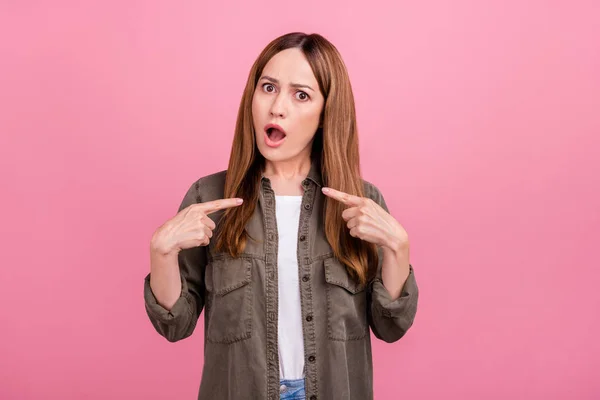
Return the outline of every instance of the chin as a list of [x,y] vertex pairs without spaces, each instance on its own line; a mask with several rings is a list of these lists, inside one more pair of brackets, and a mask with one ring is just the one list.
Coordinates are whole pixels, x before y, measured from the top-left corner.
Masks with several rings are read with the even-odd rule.
[[286,154],[277,149],[271,149],[269,148],[263,149],[259,147],[258,149],[260,154],[267,160],[273,162],[283,161],[291,157],[290,156]]

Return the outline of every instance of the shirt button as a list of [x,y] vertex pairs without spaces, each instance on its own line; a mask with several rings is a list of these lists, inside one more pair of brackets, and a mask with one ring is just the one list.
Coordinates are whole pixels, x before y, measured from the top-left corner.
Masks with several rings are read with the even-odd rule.
[[284,393],[287,388],[286,385],[281,385],[280,388],[280,393]]
[[310,210],[311,206],[310,204],[305,204],[304,207],[306,210]]
[[309,277],[310,276],[306,275],[304,276],[303,276],[302,280],[304,281],[302,282],[307,282],[309,281]]
[[303,241],[307,238],[306,237],[305,235],[301,235],[299,239],[301,240],[299,241]]
[[310,362],[314,362],[316,360],[315,356],[311,355],[311,357],[310,355],[308,359]]
[[313,318],[312,315],[307,315],[306,317],[306,321],[310,321],[308,322],[312,321]]

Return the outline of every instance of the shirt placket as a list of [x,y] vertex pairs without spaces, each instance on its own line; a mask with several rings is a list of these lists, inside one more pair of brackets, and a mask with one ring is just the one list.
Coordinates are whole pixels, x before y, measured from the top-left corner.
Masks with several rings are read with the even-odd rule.
[[[263,214],[266,238],[265,244],[266,266],[266,311],[267,315],[266,338],[267,347],[266,351],[267,361],[267,399],[280,400],[278,341],[278,277],[277,268],[278,246],[278,234],[277,229],[275,195],[268,178],[262,178],[261,192],[264,203],[264,210]],[[305,179],[302,183],[304,190],[299,221],[297,248],[298,271],[300,282],[300,290],[305,358],[305,377],[307,399],[316,400],[317,388],[316,341],[313,314],[313,305],[310,264],[309,233],[309,223],[312,213],[315,194],[314,188],[309,180]]]
[[266,240],[265,241],[265,274],[266,280],[265,284],[266,322],[266,342],[267,346],[266,350],[267,364],[267,398],[271,400],[278,400],[280,395],[279,388],[279,368],[278,345],[278,285],[277,280],[278,278],[277,269],[278,239],[275,208],[275,195],[268,178],[262,178],[261,193],[263,200],[263,214]]
[[306,178],[302,183],[305,191],[303,197],[298,236],[297,258],[298,257],[300,292],[304,347],[304,355],[305,389],[306,399],[317,400],[317,370],[316,337],[315,324],[313,316],[313,304],[311,259],[310,248],[310,221],[315,219],[310,217],[312,216],[315,197],[315,184]]

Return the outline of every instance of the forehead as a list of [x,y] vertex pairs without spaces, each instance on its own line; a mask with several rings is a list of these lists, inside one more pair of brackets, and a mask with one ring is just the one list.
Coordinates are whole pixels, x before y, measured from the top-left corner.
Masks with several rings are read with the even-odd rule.
[[296,48],[290,48],[282,51],[273,56],[265,66],[262,75],[267,75],[278,80],[283,84],[290,83],[317,85],[316,78],[307,60],[302,51]]

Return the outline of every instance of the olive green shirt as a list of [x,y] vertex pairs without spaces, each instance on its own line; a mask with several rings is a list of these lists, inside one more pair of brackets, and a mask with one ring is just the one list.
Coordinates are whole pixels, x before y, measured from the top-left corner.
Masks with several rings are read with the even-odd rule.
[[[246,227],[248,232],[256,241],[248,240],[244,252],[237,258],[214,252],[213,243],[181,251],[178,256],[183,292],[170,311],[157,303],[150,286],[150,273],[145,277],[144,292],[146,313],[157,332],[171,342],[189,337],[193,332],[200,314],[204,308],[204,362],[198,400],[235,400],[258,399],[278,400],[280,396],[278,348],[278,286],[277,263],[278,241],[276,219],[275,194],[268,178],[262,176],[258,204]],[[409,276],[398,299],[393,300],[382,282],[381,271],[383,252],[381,248],[377,276],[365,286],[353,282],[344,265],[334,256],[324,232],[322,183],[319,164],[313,162],[309,175],[302,183],[304,189],[297,244],[305,359],[305,387],[307,399],[335,400],[340,399],[365,400],[373,398],[373,373],[370,328],[376,337],[390,343],[399,340],[412,325],[417,309],[418,289],[411,264]],[[179,211],[193,204],[224,198],[225,170],[196,180],[186,194]],[[365,195],[388,211],[380,191],[371,183],[364,181]],[[223,210],[210,215],[215,222],[222,216]]]

